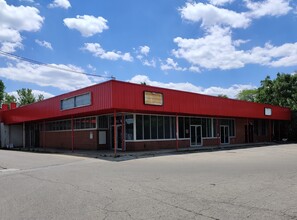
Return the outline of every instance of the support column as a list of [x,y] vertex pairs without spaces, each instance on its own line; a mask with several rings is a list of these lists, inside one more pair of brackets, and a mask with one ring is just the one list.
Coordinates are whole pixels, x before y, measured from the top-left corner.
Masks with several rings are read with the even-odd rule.
[[117,153],[116,138],[116,134],[117,130],[116,125],[116,110],[114,110],[114,156],[115,158]]
[[250,138],[249,131],[249,119],[247,117],[247,143],[249,143],[249,136]]
[[216,117],[216,134],[215,134],[217,138],[217,140],[218,148],[220,145],[220,136],[218,135],[220,132],[219,125],[219,121]]
[[176,151],[178,151],[179,147],[178,138],[179,134],[178,123],[178,116],[176,113]]
[[46,148],[46,142],[45,144],[46,138],[45,139],[46,136],[46,125],[44,120],[43,122],[43,148]]
[[26,139],[25,130],[26,132],[25,127],[25,123],[23,123],[23,148],[25,148],[26,143]]
[[122,114],[122,151],[125,151],[124,147],[125,149],[125,116],[123,112]]
[[278,121],[278,139],[280,142],[282,138],[281,137],[281,125],[280,127],[281,121]]
[[74,120],[72,115],[71,122],[71,133],[72,143],[71,141],[72,145],[71,143],[71,149],[73,153],[74,149]]

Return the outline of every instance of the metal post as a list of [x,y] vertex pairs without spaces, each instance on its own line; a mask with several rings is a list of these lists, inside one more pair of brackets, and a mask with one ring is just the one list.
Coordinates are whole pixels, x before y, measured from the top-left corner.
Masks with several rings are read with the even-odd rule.
[[25,123],[23,123],[23,148],[25,148],[26,142],[26,134],[25,136],[26,131],[25,127]]
[[71,122],[71,134],[72,142],[71,147],[73,153],[74,150],[74,120],[72,115]]
[[247,143],[249,143],[249,122],[247,117]]
[[218,148],[220,145],[220,138],[218,134],[220,133],[219,125],[219,121],[216,117],[216,134],[215,135],[217,136],[217,140]]
[[116,110],[114,110],[114,156],[115,158],[117,153],[116,138],[116,131],[117,133],[116,124]]
[[124,149],[125,145],[125,126],[124,113],[122,113],[122,151],[126,150]]
[[178,126],[178,116],[176,113],[176,150],[177,152],[179,148],[178,137],[179,133]]
[[45,119],[43,122],[43,148],[46,148],[46,144],[45,142],[46,140],[45,141],[46,137],[45,139],[46,132],[45,134],[46,130]]

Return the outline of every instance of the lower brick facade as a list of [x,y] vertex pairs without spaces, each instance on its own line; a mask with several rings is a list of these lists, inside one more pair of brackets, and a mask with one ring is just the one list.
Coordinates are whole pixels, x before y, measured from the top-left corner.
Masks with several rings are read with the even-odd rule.
[[[111,144],[112,139],[109,130],[106,131],[106,144],[99,145],[99,130],[93,129],[95,130],[77,130],[73,131],[73,139],[72,136],[72,131],[54,131],[48,132],[40,131],[40,147],[51,148],[71,149],[78,150],[106,150],[111,149],[112,143]],[[239,119],[235,119],[235,137],[229,137],[229,144],[242,144],[247,143],[266,142],[271,141],[272,133],[271,125],[269,123],[266,134],[264,136],[260,131],[256,131],[254,127],[255,120]],[[175,149],[177,145],[176,139],[170,140],[162,140],[140,141],[126,141],[124,150],[129,151],[140,151],[162,149]],[[221,141],[220,136],[216,138],[202,138],[202,146],[221,146]],[[186,148],[190,147],[190,138],[186,139],[182,139],[178,140],[178,148]]]

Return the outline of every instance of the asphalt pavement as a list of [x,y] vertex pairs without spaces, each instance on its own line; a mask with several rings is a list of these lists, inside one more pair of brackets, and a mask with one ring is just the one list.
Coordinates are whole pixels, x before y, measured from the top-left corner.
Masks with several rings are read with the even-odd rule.
[[0,220],[27,219],[130,219],[268,219],[297,219],[297,144],[288,144],[241,149],[173,154],[164,154],[133,158],[125,160],[106,160],[102,158],[96,158],[59,154],[36,153],[0,150]]

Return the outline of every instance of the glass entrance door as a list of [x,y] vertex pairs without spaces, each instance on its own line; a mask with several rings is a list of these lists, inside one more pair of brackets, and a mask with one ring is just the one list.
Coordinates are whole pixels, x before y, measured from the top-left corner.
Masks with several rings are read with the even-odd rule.
[[202,131],[201,126],[195,126],[191,125],[190,130],[191,128],[191,146],[201,146],[202,144]]
[[223,125],[224,126],[220,126],[221,136],[221,144],[228,144],[229,142],[229,126]]

